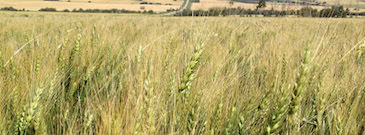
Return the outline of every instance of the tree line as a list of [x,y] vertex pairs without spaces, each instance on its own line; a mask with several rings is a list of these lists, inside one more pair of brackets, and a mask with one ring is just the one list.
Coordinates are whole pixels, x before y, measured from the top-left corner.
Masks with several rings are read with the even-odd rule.
[[[304,7],[300,9],[296,10],[291,10],[281,11],[272,9],[268,10],[264,10],[259,7],[253,10],[251,9],[245,9],[240,7],[234,8],[211,8],[207,10],[194,10],[186,9],[174,15],[176,16],[226,16],[237,15],[242,17],[255,16],[261,15],[267,17],[278,17],[292,15],[304,17],[331,17],[342,18],[356,16],[365,16],[365,12],[356,13],[350,11],[347,7],[346,9],[342,6],[332,6],[331,8],[325,8],[320,10],[309,7]],[[97,13],[131,13],[154,14],[158,14],[152,10],[136,11],[121,9],[81,9],[83,8],[70,10],[67,9],[58,11],[54,8],[50,8],[45,8],[39,9],[39,11],[52,12],[74,12]],[[4,7],[0,9],[2,11],[27,11],[24,9],[18,9],[11,7]],[[167,12],[175,11],[177,10],[172,9],[168,9]]]
[[[156,13],[152,10],[136,11],[131,10],[119,9],[82,9],[82,8],[70,10],[69,9],[59,10],[58,10],[54,8],[45,7],[47,8],[42,8],[37,11],[46,12],[77,12],[94,13],[140,13],[151,14]],[[0,11],[27,11],[24,9],[17,9],[13,7],[2,7],[4,8],[0,8]]]
[[346,9],[342,6],[333,6],[329,8],[325,8],[320,10],[309,7],[304,7],[300,9],[296,10],[291,10],[281,11],[272,9],[268,10],[260,10],[260,6],[254,10],[250,9],[239,8],[241,7],[233,8],[211,8],[207,10],[185,10],[175,15],[178,16],[228,16],[232,15],[247,16],[255,16],[260,15],[268,17],[277,17],[290,15],[294,15],[304,17],[330,17],[343,18],[349,16],[353,16],[357,15],[361,16],[365,16],[365,12],[357,13],[351,12],[347,7]]

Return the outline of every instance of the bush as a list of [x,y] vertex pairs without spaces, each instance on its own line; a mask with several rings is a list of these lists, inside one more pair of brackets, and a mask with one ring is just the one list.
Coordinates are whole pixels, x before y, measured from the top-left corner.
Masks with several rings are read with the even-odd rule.
[[85,9],[79,8],[81,9],[74,9],[70,12],[79,12],[94,13],[140,13],[140,11],[134,11],[122,9]]
[[320,14],[320,17],[335,17],[339,18],[341,17],[343,18],[347,16],[348,15],[350,15],[350,13],[349,9],[344,10],[343,6],[333,6],[330,8],[322,9],[319,14]]
[[177,10],[177,9],[170,8],[172,9],[167,9],[166,12],[178,11]]
[[12,7],[4,7],[0,9],[0,10],[5,11],[21,11]]
[[318,10],[316,9],[314,9],[310,7],[303,7],[305,8],[301,8],[301,9],[297,11],[297,14],[303,17],[314,17],[318,16],[317,13],[318,15]]
[[40,11],[53,12],[54,12],[58,11],[54,8],[50,8],[46,7],[47,8],[42,8],[38,10]]

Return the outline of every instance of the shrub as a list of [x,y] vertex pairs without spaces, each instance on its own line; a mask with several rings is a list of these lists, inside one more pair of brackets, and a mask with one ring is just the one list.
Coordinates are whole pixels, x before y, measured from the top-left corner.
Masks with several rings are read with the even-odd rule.
[[320,12],[320,17],[335,17],[339,18],[341,17],[343,18],[350,14],[350,13],[349,9],[344,10],[343,6],[333,6],[330,8],[322,9]]
[[53,12],[54,12],[58,11],[54,8],[50,8],[46,7],[47,8],[42,8],[38,10],[40,11]]
[[19,11],[19,10],[12,7],[4,7],[0,9],[0,10],[5,11]]

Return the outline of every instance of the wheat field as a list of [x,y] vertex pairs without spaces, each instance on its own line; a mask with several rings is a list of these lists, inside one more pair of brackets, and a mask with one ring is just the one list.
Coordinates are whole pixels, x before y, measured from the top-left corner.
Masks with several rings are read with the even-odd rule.
[[0,134],[116,134],[181,134],[226,135],[237,134],[241,135],[258,134],[328,134],[335,135],[364,134],[365,120],[365,28],[365,19],[273,18],[245,18],[227,17],[223,18],[211,17],[204,18],[141,16],[108,14],[83,14],[0,12]]

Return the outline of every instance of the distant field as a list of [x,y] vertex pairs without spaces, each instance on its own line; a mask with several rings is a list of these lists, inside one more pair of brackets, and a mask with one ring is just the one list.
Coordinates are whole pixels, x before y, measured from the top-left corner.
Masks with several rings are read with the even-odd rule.
[[[134,10],[138,11],[147,10],[151,10],[159,12],[164,11],[171,8],[176,9],[180,7],[184,0],[140,0],[142,1],[137,0],[90,0],[89,4],[88,0],[71,0],[71,2],[67,2],[67,0],[54,1],[32,0],[0,0],[0,7],[11,6],[20,9],[24,9],[31,10],[35,11],[41,8],[50,7],[55,8],[58,10],[69,9],[69,10],[81,8],[86,9],[110,9],[114,8],[119,9]],[[235,2],[231,5],[228,0],[200,0],[200,3],[193,3],[191,8],[194,9],[204,9],[204,10],[215,7],[240,7],[250,9],[255,9],[257,4],[253,3],[247,3]],[[356,0],[343,0],[339,1],[335,0],[320,0],[317,2],[327,2],[328,6],[337,4],[341,4],[353,9],[358,7],[361,11],[365,11],[365,2],[361,1],[357,2]],[[277,10],[299,9],[304,6],[292,5],[288,6],[284,4],[280,4],[272,2],[267,2],[267,6],[266,9],[270,9],[273,8]],[[141,1],[155,3],[161,3],[161,5],[140,5]],[[319,9],[326,8],[321,6],[313,6],[314,8]]]
[[[258,4],[253,3],[249,3],[235,2],[232,4],[229,3],[229,0],[200,0],[200,3],[193,3],[192,5],[192,9],[204,9],[204,10],[215,7],[239,7],[249,9],[255,9],[257,5]],[[272,8],[276,10],[292,10],[290,9],[296,10],[301,8],[305,6],[297,5],[292,5],[284,4],[273,2],[267,2],[267,6],[266,9],[272,9]],[[357,1],[349,1],[343,2],[345,1],[341,1],[338,3],[346,6],[344,7],[352,8],[349,10],[352,10],[357,7],[356,2]],[[336,5],[337,2],[332,0],[323,0],[317,2],[327,2],[328,4],[328,6],[327,7],[333,5]],[[360,11],[365,11],[365,2],[359,2],[359,5]],[[316,9],[320,9],[327,8],[325,7],[327,6],[311,6],[311,7]]]
[[[81,8],[86,9],[110,9],[114,8],[119,9],[134,10],[148,10],[161,11],[165,11],[168,9],[175,8],[173,9],[179,8],[182,3],[182,0],[172,1],[174,0],[147,0],[147,2],[157,3],[161,3],[161,5],[142,5],[138,4],[142,1],[130,0],[91,0],[91,3],[88,2],[88,0],[71,0],[71,2],[67,2],[66,0],[56,1],[31,0],[15,0],[11,1],[7,0],[0,0],[0,7],[2,7],[11,6],[19,9],[23,9],[24,8],[28,10],[38,10],[41,8],[50,7],[55,8],[58,10],[69,9],[69,10]],[[144,7],[144,9],[141,9],[141,7]]]
[[[249,3],[235,2],[231,5],[228,0],[219,0],[221,1],[213,0],[201,0],[200,3],[193,3],[192,5],[192,9],[207,9],[215,7],[235,7],[233,8],[239,7],[247,9],[256,9],[257,4],[251,3]],[[267,2],[267,7],[264,9],[269,9],[273,8],[276,10],[282,10],[299,9],[303,7],[303,6],[296,5],[292,5],[288,6],[284,4],[280,4],[271,2]],[[313,8],[320,9],[324,8],[326,7],[320,6],[312,6]]]

